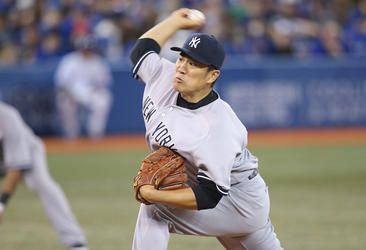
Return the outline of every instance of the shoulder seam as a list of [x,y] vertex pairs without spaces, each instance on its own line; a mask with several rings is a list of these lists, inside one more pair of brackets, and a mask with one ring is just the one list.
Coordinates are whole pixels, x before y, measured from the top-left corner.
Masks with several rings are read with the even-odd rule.
[[134,67],[132,71],[133,75],[134,80],[135,79],[138,79],[137,73],[142,63],[147,56],[152,53],[156,53],[155,51],[151,50],[149,51],[148,51],[142,56],[141,57],[138,61]]

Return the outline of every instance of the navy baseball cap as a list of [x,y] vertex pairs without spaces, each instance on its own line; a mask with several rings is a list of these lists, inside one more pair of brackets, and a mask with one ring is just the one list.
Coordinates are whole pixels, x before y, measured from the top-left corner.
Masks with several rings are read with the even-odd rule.
[[185,41],[182,47],[172,47],[171,50],[175,51],[179,51],[184,53],[194,60],[198,62],[203,64],[212,66],[217,69],[220,69],[223,63],[225,56],[225,52],[223,47],[217,40],[214,36],[202,33],[194,33]]

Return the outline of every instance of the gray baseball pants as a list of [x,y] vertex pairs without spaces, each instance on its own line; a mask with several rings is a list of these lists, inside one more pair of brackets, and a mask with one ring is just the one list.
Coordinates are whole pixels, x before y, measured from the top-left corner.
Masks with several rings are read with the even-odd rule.
[[86,240],[83,232],[75,218],[71,210],[65,195],[57,183],[53,180],[48,171],[45,149],[42,140],[36,139],[32,144],[32,154],[33,168],[25,173],[24,178],[26,185],[29,189],[37,194],[42,204],[48,219],[56,231],[61,242],[67,247],[68,247],[76,243],[85,244]]
[[216,237],[219,241],[226,249],[235,250],[283,250],[269,219],[269,210],[270,204],[267,186],[262,178],[259,174],[254,178],[232,187],[228,196],[224,196],[216,207],[212,209],[197,211],[174,208],[162,205],[149,205],[141,204],[136,226],[132,249],[135,250],[145,250],[149,249],[160,250],[168,249],[169,233],[175,233],[188,235],[209,236]]

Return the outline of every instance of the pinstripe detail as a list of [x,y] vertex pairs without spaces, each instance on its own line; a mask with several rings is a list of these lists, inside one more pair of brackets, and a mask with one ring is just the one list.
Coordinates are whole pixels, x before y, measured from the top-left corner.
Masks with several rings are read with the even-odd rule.
[[157,53],[154,51],[147,51],[138,61],[134,67],[132,71],[134,79],[138,79],[137,73],[143,61],[148,55],[152,53]]
[[228,190],[227,190],[220,186],[216,185],[217,190],[223,194],[224,195],[228,195]]

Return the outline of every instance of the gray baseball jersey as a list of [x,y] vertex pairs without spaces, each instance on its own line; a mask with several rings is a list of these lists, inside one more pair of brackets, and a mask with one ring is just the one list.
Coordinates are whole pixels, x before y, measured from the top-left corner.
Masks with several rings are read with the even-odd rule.
[[[174,149],[186,159],[186,167],[191,181],[195,182],[197,177],[203,178],[213,181],[216,185],[218,190],[224,195],[215,208],[211,209],[196,211],[174,208],[164,205],[157,204],[148,206],[142,204],[140,210],[134,236],[133,249],[149,249],[149,245],[154,244],[154,249],[166,249],[169,231],[175,233],[212,236],[217,237],[222,244],[229,249],[243,249],[244,245],[248,249],[268,249],[275,250],[281,248],[268,217],[269,211],[269,198],[266,185],[260,175],[250,178],[254,170],[258,169],[258,159],[247,150],[247,131],[228,104],[219,98],[212,102],[197,109],[187,109],[176,105],[179,92],[174,90],[172,82],[175,71],[175,65],[151,50],[142,56],[133,69],[134,76],[143,80],[145,84],[142,113],[144,118],[146,130],[146,140],[152,151],[162,146]],[[263,237],[266,241],[258,241],[258,237]],[[149,233],[144,233],[148,227]]]
[[61,241],[67,248],[75,244],[85,244],[86,240],[83,232],[72,213],[67,200],[61,189],[49,174],[47,165],[46,154],[43,143],[31,130],[24,122],[17,110],[10,105],[0,102],[0,140],[2,144],[4,162],[3,162],[5,169],[17,169],[25,171],[23,175],[25,183],[29,189],[37,194],[45,210],[46,214],[53,226],[56,230]]
[[247,130],[237,117],[229,105],[220,98],[213,102],[207,105],[197,109],[191,110],[177,106],[176,104],[178,93],[173,88],[172,83],[173,75],[175,71],[175,65],[169,61],[165,60],[155,53],[151,53],[143,62],[139,69],[138,75],[146,84],[143,99],[143,113],[146,130],[146,139],[151,149],[154,150],[162,146],[168,147],[177,150],[181,155],[185,157],[190,168],[194,171],[198,171],[198,177],[207,178],[216,183],[220,191],[226,194],[233,183],[238,182],[236,174],[245,170],[257,168],[258,164],[257,158],[250,154],[247,148]]
[[56,103],[60,113],[60,118],[65,135],[69,138],[74,138],[79,136],[84,125],[82,120],[80,120],[80,107],[87,108],[87,118],[85,126],[88,135],[95,138],[100,137],[104,135],[113,97],[109,88],[112,82],[112,76],[108,64],[104,62],[103,58],[94,53],[89,57],[85,57],[80,51],[72,52],[64,56],[60,62],[55,73],[55,83],[57,88]]

